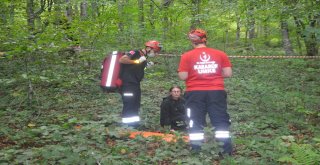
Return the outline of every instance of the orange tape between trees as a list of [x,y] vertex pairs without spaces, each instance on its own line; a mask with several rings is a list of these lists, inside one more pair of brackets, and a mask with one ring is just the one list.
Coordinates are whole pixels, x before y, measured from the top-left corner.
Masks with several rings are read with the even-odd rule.
[[320,58],[320,56],[227,56],[230,58],[250,58],[265,59],[315,59]]
[[[240,56],[234,55],[236,56],[231,55],[233,56],[227,56],[230,58],[246,58],[263,59],[320,59],[320,56]],[[165,56],[180,57],[180,55],[166,54],[160,54],[161,56]]]

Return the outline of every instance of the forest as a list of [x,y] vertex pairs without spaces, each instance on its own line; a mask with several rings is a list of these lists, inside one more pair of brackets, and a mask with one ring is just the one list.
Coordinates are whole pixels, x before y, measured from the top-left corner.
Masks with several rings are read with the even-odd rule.
[[[182,164],[205,165],[275,165],[316,165],[320,164],[320,32],[320,0],[309,0],[0,0],[0,9],[0,164],[138,164],[178,165]],[[166,129],[159,127],[160,105],[162,98],[167,96],[169,88],[175,84],[185,88],[184,81],[179,80],[177,72],[181,54],[193,48],[187,37],[189,29],[200,28],[207,30],[208,46],[224,51],[229,57],[233,66],[233,76],[224,81],[228,95],[228,111],[231,117],[231,134],[235,149],[232,157],[220,158],[218,145],[214,138],[213,128],[209,123],[205,130],[206,141],[200,153],[190,153],[189,144],[183,141],[184,132],[174,132],[177,142],[167,142],[155,137],[148,138],[138,137],[134,139],[128,138],[128,133],[119,127],[107,124],[119,122],[122,108],[121,96],[117,93],[105,93],[100,86],[101,64],[104,58],[113,51],[125,51],[144,48],[144,43],[149,40],[161,41],[163,48],[159,55],[152,60],[155,65],[145,69],[145,77],[141,84],[142,94],[142,103],[140,115],[145,130],[169,133]]]

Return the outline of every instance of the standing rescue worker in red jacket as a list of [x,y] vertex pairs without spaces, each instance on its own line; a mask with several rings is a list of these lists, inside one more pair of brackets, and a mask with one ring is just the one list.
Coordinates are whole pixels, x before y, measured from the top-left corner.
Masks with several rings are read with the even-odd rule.
[[232,145],[229,130],[230,122],[230,118],[227,112],[227,95],[224,89],[224,78],[232,77],[232,66],[230,61],[224,52],[206,46],[207,38],[206,32],[201,29],[196,29],[189,32],[188,37],[191,42],[194,49],[182,54],[180,64],[179,63],[178,75],[180,79],[185,81],[186,87],[186,91],[185,95],[187,114],[190,120],[189,125],[189,136],[192,150],[199,151],[204,140],[204,132],[203,130],[205,121],[205,117],[208,112],[212,126],[215,128],[215,137],[218,142],[223,142],[223,150],[220,154],[227,154],[231,155],[232,151]]
[[132,127],[136,128],[139,126],[140,122],[139,112],[141,100],[141,92],[140,83],[144,76],[144,70],[147,65],[147,58],[156,56],[159,51],[160,53],[161,47],[160,42],[152,40],[145,43],[145,48],[138,50],[132,50],[127,53],[120,58],[119,61],[121,63],[120,76],[120,80],[122,81],[122,85],[120,87],[120,92],[122,96],[123,107],[122,114],[122,124]]

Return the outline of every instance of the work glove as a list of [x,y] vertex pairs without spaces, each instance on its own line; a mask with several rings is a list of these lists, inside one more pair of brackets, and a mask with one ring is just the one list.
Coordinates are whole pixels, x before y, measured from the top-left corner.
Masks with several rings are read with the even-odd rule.
[[147,63],[147,67],[152,67],[154,64],[154,62],[150,61],[148,62]]
[[145,56],[141,56],[139,59],[140,64],[141,63],[145,61],[146,61],[146,57]]
[[136,61],[134,62],[138,64],[143,62],[146,61],[146,57],[145,56],[141,56],[138,60],[134,60]]

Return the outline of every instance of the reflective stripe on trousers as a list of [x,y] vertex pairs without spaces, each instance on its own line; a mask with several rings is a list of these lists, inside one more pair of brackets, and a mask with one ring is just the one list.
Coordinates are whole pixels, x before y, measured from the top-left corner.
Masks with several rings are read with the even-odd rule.
[[190,133],[189,136],[190,141],[197,141],[204,140],[204,133]]
[[122,123],[127,123],[125,124],[132,123],[139,122],[140,120],[139,116],[134,116],[130,117],[123,117],[122,119]]
[[[200,141],[204,140],[204,133],[189,133],[189,137],[190,141]],[[190,108],[187,108],[187,115],[189,119],[191,116],[191,112]],[[193,126],[193,120],[190,120],[189,123],[189,127],[192,128]]]
[[187,108],[187,116],[190,120],[189,123],[189,127],[192,128],[193,126],[193,120],[190,119],[191,115],[191,109],[189,108]]
[[230,132],[228,131],[215,131],[215,138],[219,139],[220,138],[230,138]]
[[128,97],[132,97],[133,95],[133,93],[123,93],[123,96]]

